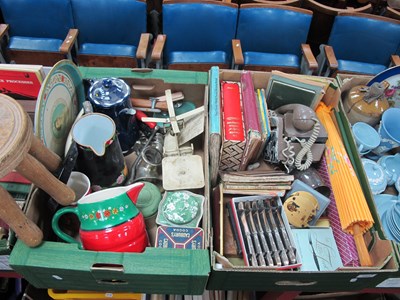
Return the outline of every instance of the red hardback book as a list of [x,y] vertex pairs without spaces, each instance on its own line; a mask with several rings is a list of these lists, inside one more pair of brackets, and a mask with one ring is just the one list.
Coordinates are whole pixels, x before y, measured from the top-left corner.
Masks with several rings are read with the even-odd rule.
[[5,94],[17,100],[36,100],[38,96],[43,80],[43,73],[42,66],[38,65],[28,65],[6,64],[0,66],[0,93]]
[[258,154],[260,148],[262,143],[262,138],[260,125],[259,112],[257,105],[257,100],[251,73],[246,71],[241,74],[241,83],[242,91],[243,107],[244,123],[246,138],[246,144],[244,152],[243,158],[240,165],[239,170],[246,170],[248,164],[256,161]]
[[226,140],[235,141],[244,141],[244,127],[242,111],[241,98],[241,91],[239,83],[233,82],[222,82],[222,90],[221,88],[223,105],[222,107],[223,113],[223,123],[224,135]]
[[242,104],[240,83],[224,81],[221,84],[221,105],[223,133],[222,150],[219,170],[238,170],[242,159],[246,140],[244,129]]

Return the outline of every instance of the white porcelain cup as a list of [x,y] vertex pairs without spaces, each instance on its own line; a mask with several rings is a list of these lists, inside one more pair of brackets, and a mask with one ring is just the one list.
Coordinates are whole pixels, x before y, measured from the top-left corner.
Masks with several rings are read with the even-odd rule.
[[69,179],[67,183],[67,187],[68,185],[75,193],[75,203],[80,200],[83,196],[88,195],[91,191],[91,184],[89,179],[84,173],[76,171],[72,171]]

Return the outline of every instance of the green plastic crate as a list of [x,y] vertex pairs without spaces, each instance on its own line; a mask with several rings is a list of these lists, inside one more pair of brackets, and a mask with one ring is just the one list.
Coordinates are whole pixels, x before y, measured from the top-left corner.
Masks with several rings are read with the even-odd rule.
[[[204,230],[206,247],[202,250],[147,248],[144,253],[132,253],[100,252],[79,250],[76,245],[59,242],[45,241],[37,248],[30,248],[18,240],[9,260],[13,268],[35,287],[68,290],[79,290],[127,292],[170,294],[202,294],[205,288],[210,270],[210,261],[208,245],[209,227],[209,217],[208,157],[206,133],[207,127],[201,139],[204,147],[203,152],[203,161],[205,166],[206,186],[201,191],[206,198],[202,226]],[[114,76],[125,79],[132,89],[132,96],[144,98],[151,96],[160,96],[164,94],[165,89],[184,92],[185,99],[195,102],[198,106],[207,105],[207,96],[208,74],[199,72],[155,70],[136,70],[117,68],[92,68],[80,67],[83,79],[91,79]],[[46,215],[46,196],[38,189],[30,197],[26,215],[43,228],[51,231],[51,217]],[[209,124],[206,117],[205,124]]]

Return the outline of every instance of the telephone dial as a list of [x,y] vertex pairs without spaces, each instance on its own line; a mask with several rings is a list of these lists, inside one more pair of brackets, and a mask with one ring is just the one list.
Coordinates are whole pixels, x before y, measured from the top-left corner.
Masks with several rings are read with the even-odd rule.
[[271,112],[270,118],[271,120],[271,138],[265,149],[264,156],[265,160],[272,163],[282,163],[289,173],[295,168],[299,170],[305,170],[309,168],[312,163],[320,160],[325,148],[325,143],[327,139],[327,132],[318,119],[315,113],[310,107],[300,104],[289,104],[280,107]]

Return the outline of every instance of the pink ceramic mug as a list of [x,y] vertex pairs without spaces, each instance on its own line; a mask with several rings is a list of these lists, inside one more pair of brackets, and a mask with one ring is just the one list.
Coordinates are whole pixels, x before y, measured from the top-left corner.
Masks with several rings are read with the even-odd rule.
[[[143,183],[136,183],[128,186],[116,187],[102,190],[85,196],[78,201],[76,207],[66,207],[57,211],[52,220],[52,227],[55,233],[62,239],[70,243],[78,243],[80,247],[86,250],[101,251],[126,252],[143,252],[149,243],[144,218],[142,214],[135,205],[139,194],[144,185]],[[61,216],[68,213],[72,213],[78,216],[80,223],[79,236],[80,234],[81,244],[76,240],[61,230],[58,223]]]

